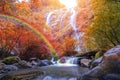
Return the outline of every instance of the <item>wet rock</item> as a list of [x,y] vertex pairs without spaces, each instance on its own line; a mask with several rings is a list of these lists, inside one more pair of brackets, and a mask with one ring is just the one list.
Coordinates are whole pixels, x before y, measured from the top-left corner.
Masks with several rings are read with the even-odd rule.
[[36,62],[40,60],[36,58],[30,58],[30,62],[35,61],[36,61]]
[[5,66],[5,64],[1,62],[0,63],[0,75],[6,72],[3,70],[3,66]]
[[61,63],[65,63],[66,62],[66,58],[65,57],[61,57],[63,58],[60,58],[59,62]]
[[2,67],[2,70],[5,71],[14,71],[18,70],[18,67],[17,67],[13,65],[6,65]]
[[32,67],[31,63],[30,63],[26,61],[22,60],[23,61],[19,61],[18,64],[16,64],[18,67],[23,69],[28,68],[32,68]]
[[52,80],[54,79],[50,76],[46,76],[43,80]]
[[92,59],[94,56],[95,58],[95,56],[98,51],[92,51],[88,52],[81,54],[75,56],[79,57],[83,57],[88,59]]
[[37,65],[37,66],[41,67],[42,66],[47,66],[52,64],[52,62],[48,60],[40,60]]
[[103,80],[120,80],[120,74],[107,74],[103,76]]
[[81,66],[85,67],[89,67],[91,60],[89,59],[81,59],[80,63],[81,61]]
[[95,59],[95,60],[91,62],[90,67],[91,68],[93,68],[99,65],[102,61],[103,57],[99,57],[101,58]]
[[5,64],[1,62],[0,63],[0,71],[4,65],[5,67]]
[[117,54],[116,53],[120,52],[120,45],[117,46],[109,50],[105,53],[105,57],[107,55],[113,54]]
[[68,80],[78,80],[75,78],[71,78]]
[[105,56],[107,56],[115,54],[118,52],[120,52],[120,45],[117,46],[107,51],[104,55],[104,57],[102,57],[99,58],[94,60],[91,64],[91,68],[98,66],[98,64],[100,64],[102,62],[103,58],[105,58]]
[[107,51],[103,57],[103,59],[101,63],[97,66],[84,74],[83,75],[81,80],[102,80],[100,79],[104,76],[103,75],[111,74],[110,73],[118,75],[116,74],[120,74],[120,70],[119,72],[120,68],[120,46],[117,46],[113,48],[109,50],[108,49],[108,53]]
[[36,66],[38,63],[35,61],[31,61],[30,63],[34,66]]

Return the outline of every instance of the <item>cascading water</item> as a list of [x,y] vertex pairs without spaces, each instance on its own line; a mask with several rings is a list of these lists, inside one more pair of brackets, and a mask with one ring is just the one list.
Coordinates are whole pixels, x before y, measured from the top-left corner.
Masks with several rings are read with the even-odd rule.
[[[76,20],[77,10],[76,12],[75,8],[71,8],[67,9],[60,9],[49,12],[46,18],[46,24],[50,26],[52,29],[51,28],[52,31],[51,32],[55,34],[55,35],[60,33],[61,32],[63,36],[66,32],[67,33],[68,30],[72,28],[73,30],[73,36],[75,40],[79,43],[80,41],[80,35],[77,28],[76,24]],[[81,46],[77,45],[75,50],[78,51],[80,51],[80,47]],[[56,28],[57,31],[54,31],[57,26],[57,30]],[[58,35],[57,37],[59,37]]]
[[[76,24],[76,17],[77,13],[73,7],[71,10],[70,10],[72,14],[70,18],[70,23],[73,29],[75,38],[79,43],[80,40],[80,36],[78,32],[78,30]],[[76,51],[80,51],[80,47],[77,45],[76,47]]]
[[[57,61],[57,64],[54,65],[58,66],[78,66],[78,61],[77,63],[78,59],[79,58],[73,57],[64,57]],[[64,60],[64,62],[60,62],[63,61]]]
[[53,13],[54,12],[50,12],[47,17],[46,22],[47,25],[50,25],[50,20]]

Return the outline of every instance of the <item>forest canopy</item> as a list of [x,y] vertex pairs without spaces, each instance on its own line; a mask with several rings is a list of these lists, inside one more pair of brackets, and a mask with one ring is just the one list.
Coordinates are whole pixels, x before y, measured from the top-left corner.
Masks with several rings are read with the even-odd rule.
[[[27,0],[1,0],[0,3],[0,15],[7,15],[12,16],[21,20],[26,23],[30,24],[32,26],[44,35],[56,51],[59,57],[60,56],[71,54],[73,55],[74,51],[78,51],[78,53],[91,51],[96,50],[101,50],[105,51],[112,47],[113,47],[120,44],[120,24],[119,26],[120,20],[120,2],[117,0],[75,0],[77,1],[77,5],[73,7],[68,9],[65,4],[61,4],[59,0]],[[42,59],[45,58],[49,58],[51,55],[50,49],[49,49],[48,45],[46,45],[45,41],[38,37],[30,30],[26,28],[24,24],[17,23],[13,21],[0,17],[0,52],[1,58],[8,56],[13,52],[17,55],[21,56],[21,58],[26,59],[26,57],[38,57]],[[80,48],[79,50],[77,49]]]

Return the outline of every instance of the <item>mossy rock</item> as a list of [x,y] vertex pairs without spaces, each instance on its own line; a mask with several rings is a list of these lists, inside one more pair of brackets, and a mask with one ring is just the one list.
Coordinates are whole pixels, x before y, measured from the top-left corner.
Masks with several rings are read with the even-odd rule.
[[103,51],[98,51],[95,55],[95,59],[97,59],[104,55],[102,52]]
[[3,63],[4,63],[8,65],[12,64],[17,63],[20,61],[20,58],[16,56],[9,56],[11,57],[6,57],[8,58],[3,59]]

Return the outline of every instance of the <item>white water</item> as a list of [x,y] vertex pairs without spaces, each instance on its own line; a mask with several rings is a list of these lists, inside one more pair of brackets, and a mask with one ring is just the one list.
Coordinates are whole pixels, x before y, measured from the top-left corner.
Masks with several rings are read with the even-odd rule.
[[[79,44],[80,40],[80,35],[77,28],[76,24],[76,20],[77,10],[76,12],[75,8],[71,8],[67,9],[62,9],[54,10],[48,13],[46,19],[46,24],[50,26],[52,28],[51,31],[51,32],[55,34],[52,34],[56,36],[56,40],[58,38],[62,38],[60,37],[62,36],[68,32],[68,30],[72,28],[73,29],[73,33],[72,37],[73,35],[75,39]],[[78,51],[80,51],[80,47],[78,44],[76,47],[77,52]],[[61,34],[61,36],[60,35],[56,35],[59,34]]]
[[[80,42],[80,33],[79,35],[78,30],[76,24],[76,19],[77,13],[73,7],[71,10],[70,10],[72,14],[70,18],[70,23],[74,31],[74,35],[76,40],[79,42]],[[80,48],[77,44],[76,49],[76,51],[80,51]]]
[[[63,66],[67,66],[65,67],[72,66],[78,66],[77,62],[78,58],[74,57],[64,57],[64,58],[59,60],[55,62],[54,61],[53,59],[51,60],[54,65],[55,66],[59,66],[57,67]],[[65,62],[63,63],[61,63],[61,60],[65,60]]]
[[54,12],[50,12],[47,17],[46,22],[47,25],[50,25],[50,20],[53,13]]

